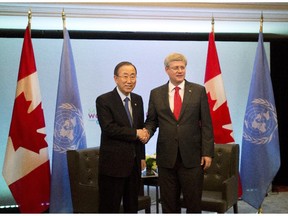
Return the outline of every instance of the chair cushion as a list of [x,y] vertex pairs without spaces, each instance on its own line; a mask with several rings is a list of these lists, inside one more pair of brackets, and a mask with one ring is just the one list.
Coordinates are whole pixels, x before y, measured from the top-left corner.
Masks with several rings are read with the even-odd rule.
[[203,191],[202,194],[202,198],[201,207],[203,211],[210,211],[214,212],[223,213],[227,211],[227,203],[222,197],[222,192],[214,191]]

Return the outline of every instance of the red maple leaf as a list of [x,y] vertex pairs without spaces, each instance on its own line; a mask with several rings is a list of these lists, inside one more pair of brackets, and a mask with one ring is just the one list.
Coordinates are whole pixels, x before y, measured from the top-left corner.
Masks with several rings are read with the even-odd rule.
[[231,122],[227,101],[224,103],[214,111],[213,110],[214,104],[215,106],[216,100],[211,99],[210,93],[208,93],[208,98],[210,110],[212,121],[213,126],[214,138],[215,143],[222,144],[224,144],[234,142],[234,138],[231,135],[232,130],[224,128],[223,127],[224,125],[231,124]]
[[11,137],[15,151],[20,147],[28,149],[34,152],[39,153],[40,149],[47,147],[47,143],[45,140],[46,134],[38,133],[37,130],[41,128],[45,127],[43,111],[41,107],[41,102],[32,112],[28,113],[28,109],[32,101],[26,101],[24,94],[25,93],[21,93],[15,100],[10,128],[9,135]]

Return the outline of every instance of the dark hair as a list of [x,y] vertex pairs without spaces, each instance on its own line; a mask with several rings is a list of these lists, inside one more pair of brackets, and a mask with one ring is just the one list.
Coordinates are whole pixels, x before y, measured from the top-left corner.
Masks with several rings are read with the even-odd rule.
[[130,62],[126,61],[124,61],[119,63],[118,63],[115,68],[114,71],[114,75],[117,76],[118,76],[118,72],[119,68],[125,65],[129,66],[130,65],[134,67],[136,73],[137,75],[137,70],[135,66]]

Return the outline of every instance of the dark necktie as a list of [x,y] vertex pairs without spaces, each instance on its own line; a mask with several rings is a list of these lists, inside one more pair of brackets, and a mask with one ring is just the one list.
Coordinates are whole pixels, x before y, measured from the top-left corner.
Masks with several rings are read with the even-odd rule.
[[173,112],[176,119],[177,120],[178,120],[180,113],[182,105],[182,103],[181,98],[179,94],[179,89],[181,89],[177,86],[176,88],[175,86],[174,101],[174,112]]
[[131,115],[129,108],[129,98],[127,97],[124,99],[125,103],[125,109],[129,120],[131,127],[133,124],[133,123]]

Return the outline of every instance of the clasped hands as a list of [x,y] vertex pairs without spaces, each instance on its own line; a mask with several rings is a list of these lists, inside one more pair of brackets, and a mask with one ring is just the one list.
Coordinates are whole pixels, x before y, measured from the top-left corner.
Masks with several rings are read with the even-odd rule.
[[137,129],[137,138],[144,144],[146,144],[148,141],[150,137],[150,135],[147,129],[145,128],[141,129]]

